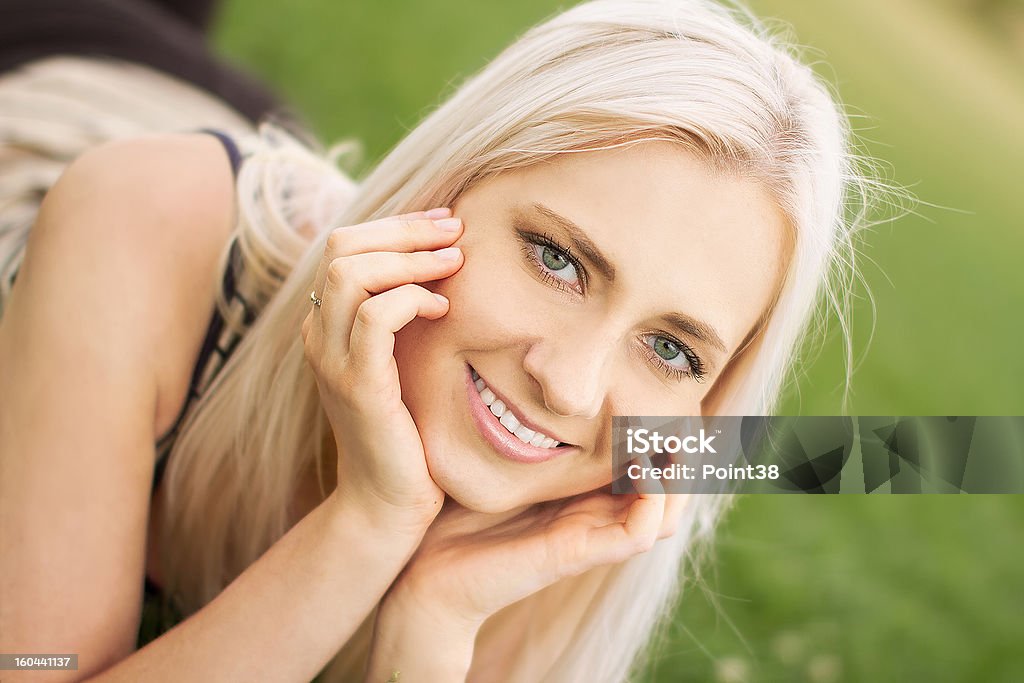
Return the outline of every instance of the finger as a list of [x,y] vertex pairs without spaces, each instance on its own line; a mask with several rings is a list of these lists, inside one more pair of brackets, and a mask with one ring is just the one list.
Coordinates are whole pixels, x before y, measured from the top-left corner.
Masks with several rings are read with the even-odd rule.
[[[670,494],[666,493],[666,506],[663,521],[658,536],[658,540],[672,536],[676,533],[683,513],[689,500],[689,495],[676,493]],[[671,467],[677,464],[683,464],[678,454],[669,453],[667,459],[666,466]]]
[[301,337],[304,344],[305,344],[311,328],[313,319],[313,313],[311,309],[310,311],[304,319],[301,326]]
[[633,539],[639,551],[643,551],[649,549],[657,539],[660,531],[667,501],[665,493],[640,493],[629,509],[624,525],[627,535]]
[[[574,574],[595,566],[620,562],[638,553],[647,551],[655,544],[664,515],[667,499],[658,480],[645,481],[644,491],[633,494],[608,495],[618,504],[608,510],[610,514],[606,524],[593,527],[588,533],[586,557],[579,558]],[[650,466],[650,460],[643,455],[646,466]]]
[[325,260],[350,255],[375,251],[411,252],[434,249],[449,245],[462,235],[462,219],[450,217],[450,210],[446,217],[433,219],[426,218],[424,214],[409,214],[356,225],[336,228],[328,236],[325,248]]
[[570,545],[570,549],[562,554],[564,561],[560,563],[559,575],[577,575],[597,566],[621,562],[638,553],[650,549],[655,539],[650,532],[646,538],[638,534],[637,524],[643,522],[644,512],[652,515],[658,511],[648,509],[657,505],[657,500],[644,499],[638,494],[621,494],[612,496],[615,501],[602,509],[591,527],[585,531],[584,542]]
[[448,300],[418,285],[406,284],[370,298],[360,305],[354,319],[349,348],[349,367],[361,386],[374,387],[384,378],[394,363],[395,333],[416,317],[436,319],[448,312]]
[[534,515],[543,518],[548,521],[573,518],[579,520],[589,520],[595,525],[601,524],[620,523],[625,519],[625,512],[630,501],[628,496],[614,495],[598,490],[536,506],[530,510],[540,510],[540,515]]
[[[639,552],[644,552],[650,549],[658,537],[664,517],[667,497],[659,480],[653,479],[643,481],[642,490],[638,490],[635,500],[629,505],[625,520],[621,523],[622,535],[617,536],[613,531],[608,531],[608,542],[614,545],[608,551],[615,555],[624,554],[624,558]],[[649,470],[652,466],[648,455],[640,456],[642,466]]]
[[677,532],[682,514],[690,497],[684,494],[640,493],[629,509],[620,535],[614,524],[600,531],[608,537],[608,552],[610,556],[619,559],[624,559],[638,552],[644,552],[650,549],[655,541],[672,536]]
[[594,549],[593,557],[595,564],[602,564],[622,561],[636,554],[649,550],[656,540],[664,503],[664,497],[660,495],[639,494],[629,507],[624,521],[600,527],[592,531],[591,545]]
[[323,336],[342,353],[347,352],[357,310],[371,297],[403,285],[435,280],[452,275],[460,268],[464,260],[461,251],[456,246],[434,252],[418,252],[410,254],[383,252],[372,252],[337,259],[331,264],[321,296],[320,323]]
[[684,511],[689,501],[689,494],[665,494],[666,501],[664,515],[661,527],[657,539],[661,539],[673,536],[677,531]]
[[428,212],[419,212],[389,217],[353,226],[336,228],[328,234],[323,254],[314,279],[314,288],[318,293],[325,282],[327,271],[332,261],[343,256],[379,251],[407,253],[417,251],[430,251],[450,245],[462,235],[462,224],[460,219],[452,218],[450,208],[430,210],[428,218]]
[[[625,511],[628,496],[617,495],[606,492],[600,489],[586,493],[576,496],[561,503],[561,512],[593,514],[599,516],[605,516]],[[625,517],[620,517],[620,521]]]

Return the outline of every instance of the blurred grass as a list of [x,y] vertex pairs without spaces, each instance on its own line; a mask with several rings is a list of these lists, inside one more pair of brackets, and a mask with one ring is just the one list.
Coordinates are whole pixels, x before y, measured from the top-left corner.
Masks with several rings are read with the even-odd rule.
[[669,641],[651,667],[651,680],[660,682],[737,681],[797,681],[811,683],[850,681],[1006,682],[1021,680],[1024,601],[1020,549],[1014,541],[1024,532],[1024,498],[988,496],[965,497],[909,496],[843,497],[751,496],[741,499],[716,543],[716,558],[700,586],[692,585],[669,632]]
[[[868,155],[884,160],[889,180],[910,188],[919,200],[915,214],[868,232],[857,263],[878,306],[874,322],[864,288],[858,288],[852,313],[855,355],[861,362],[854,377],[851,412],[859,414],[1024,414],[1023,283],[1020,268],[1024,247],[1024,200],[1018,187],[1024,166],[1024,10],[1019,0],[879,0],[843,1],[753,0],[755,12],[788,21],[817,69],[839,89]],[[1024,498],[1006,496],[805,498],[794,496],[757,496],[743,498],[723,526],[702,588],[687,591],[662,654],[644,681],[809,681],[1017,681],[1024,666],[1024,550]],[[365,143],[364,170],[386,153],[431,108],[529,26],[559,9],[559,3],[539,0],[499,3],[302,0],[231,0],[224,5],[215,38],[220,49],[275,85],[326,141],[353,137]],[[844,356],[834,319],[825,342],[807,348],[808,365],[784,403],[784,413],[833,414],[840,411]]]

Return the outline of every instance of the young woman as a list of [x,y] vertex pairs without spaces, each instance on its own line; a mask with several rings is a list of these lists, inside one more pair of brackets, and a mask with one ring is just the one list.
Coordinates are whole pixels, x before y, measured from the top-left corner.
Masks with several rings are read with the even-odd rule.
[[[254,133],[220,104],[197,92],[174,133],[122,139],[87,148],[63,171],[36,214],[16,188],[7,191],[23,220],[8,220],[5,260],[15,283],[7,292],[0,329],[0,544],[2,651],[79,652],[78,675],[104,680],[321,680],[623,681],[673,602],[681,569],[728,503],[720,496],[610,495],[612,415],[768,414],[820,298],[841,306],[844,293],[830,276],[844,261],[856,223],[845,210],[861,186],[849,149],[848,125],[825,87],[745,13],[700,0],[597,0],[576,6],[529,31],[427,118],[359,184],[351,182],[326,159],[270,125]],[[158,89],[177,87],[156,71],[87,61],[44,65],[0,94],[39,92],[42,74],[80,67]],[[181,623],[137,640],[144,576],[149,596],[161,595]]]

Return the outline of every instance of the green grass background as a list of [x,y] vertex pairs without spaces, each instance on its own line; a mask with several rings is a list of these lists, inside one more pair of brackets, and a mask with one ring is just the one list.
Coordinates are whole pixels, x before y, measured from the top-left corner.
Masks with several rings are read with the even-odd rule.
[[[873,229],[862,244],[859,266],[878,307],[874,319],[864,287],[858,287],[852,319],[857,360],[850,411],[856,414],[950,415],[1023,414],[1024,281],[1020,269],[1024,248],[1024,4],[1015,0],[754,0],[756,13],[782,20],[845,101],[868,153],[887,162],[888,179],[910,188],[919,200],[916,214]],[[1007,496],[942,497],[918,496],[835,497],[752,496],[742,499],[724,524],[701,586],[687,590],[660,655],[642,681],[809,681],[1024,681],[1024,498]],[[363,171],[383,156],[427,111],[525,29],[569,3],[538,0],[498,3],[302,0],[232,0],[223,5],[214,38],[220,50],[267,80],[304,115],[324,141],[355,137],[365,144]],[[842,346],[834,320],[824,342],[807,349],[808,365],[786,399],[784,413],[833,414],[840,410],[843,369]]]

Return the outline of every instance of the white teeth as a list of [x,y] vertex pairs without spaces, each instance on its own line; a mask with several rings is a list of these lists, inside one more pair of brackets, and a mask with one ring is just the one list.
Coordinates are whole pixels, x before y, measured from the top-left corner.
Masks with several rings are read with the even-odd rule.
[[513,433],[519,428],[520,424],[517,418],[510,412],[505,412],[499,420],[499,421],[509,432]]
[[514,431],[514,435],[518,438],[526,443],[529,443],[531,439],[535,436],[536,432],[522,425]]
[[536,447],[552,448],[558,445],[558,441],[540,432],[536,432],[521,424],[518,419],[511,411],[486,385],[474,369],[472,375],[476,388],[484,404],[488,406],[490,411],[507,430],[523,442]]

